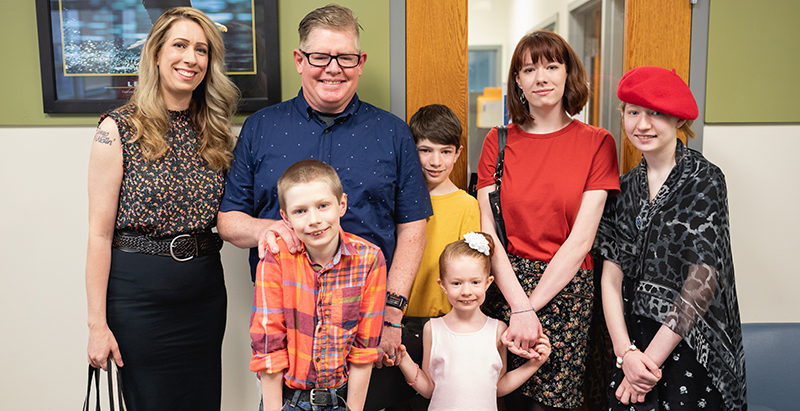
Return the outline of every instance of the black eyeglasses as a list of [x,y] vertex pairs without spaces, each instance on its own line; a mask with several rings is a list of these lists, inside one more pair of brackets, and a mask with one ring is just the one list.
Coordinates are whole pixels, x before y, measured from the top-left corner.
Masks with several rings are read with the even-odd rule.
[[355,68],[360,62],[360,54],[343,54],[334,56],[326,53],[310,53],[300,50],[303,55],[307,57],[310,65],[317,67],[327,67],[333,59],[336,59],[338,65],[343,68]]

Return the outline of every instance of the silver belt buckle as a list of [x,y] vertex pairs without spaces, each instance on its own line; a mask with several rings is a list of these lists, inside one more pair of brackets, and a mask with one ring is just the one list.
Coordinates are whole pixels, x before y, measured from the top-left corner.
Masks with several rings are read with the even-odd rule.
[[182,262],[188,261],[194,258],[193,254],[186,258],[179,258],[175,255],[174,250],[175,241],[183,237],[191,237],[191,235],[189,234],[182,234],[173,238],[170,243],[170,249],[169,247],[170,254],[175,261]]
[[[316,406],[329,406],[333,403],[331,398],[332,394],[329,389],[310,389],[310,404]],[[327,394],[328,401],[325,401],[325,397]],[[320,397],[318,402],[318,396]]]

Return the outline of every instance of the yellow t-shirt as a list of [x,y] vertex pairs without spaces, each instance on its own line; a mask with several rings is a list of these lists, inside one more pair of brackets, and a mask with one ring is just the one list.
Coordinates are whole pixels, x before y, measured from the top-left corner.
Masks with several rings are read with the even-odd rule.
[[430,196],[434,214],[427,219],[427,244],[421,262],[420,268],[416,276],[409,295],[409,304],[405,315],[416,317],[436,317],[446,314],[451,308],[446,295],[436,281],[439,277],[439,258],[446,245],[457,240],[463,240],[463,234],[473,231],[480,231],[480,216],[477,200],[461,189],[452,193],[436,196]]

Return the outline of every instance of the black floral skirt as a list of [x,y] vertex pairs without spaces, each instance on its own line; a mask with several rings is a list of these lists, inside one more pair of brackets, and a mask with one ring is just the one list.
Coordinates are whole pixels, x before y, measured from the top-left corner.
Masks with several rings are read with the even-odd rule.
[[[580,269],[569,284],[544,307],[538,309],[537,314],[552,344],[552,351],[548,361],[517,391],[547,406],[562,408],[575,408],[583,403],[585,365],[589,327],[591,320],[594,293],[593,270]],[[509,253],[509,260],[519,281],[528,296],[538,284],[547,266],[547,262],[529,260]],[[508,323],[510,316],[510,307],[497,286],[493,283],[488,290],[483,308],[487,315]],[[508,353],[508,369],[512,370],[524,364],[528,360]]]
[[[695,352],[682,340],[661,365],[662,377],[653,389],[647,393],[643,403],[625,405],[617,400],[615,394],[624,376],[621,369],[613,368],[608,395],[609,399],[609,411],[654,411],[697,410],[726,410],[722,397],[707,370],[697,361]],[[625,320],[631,342],[644,352],[663,325],[649,318],[631,313],[635,282],[629,277],[623,277],[623,299],[625,303]]]

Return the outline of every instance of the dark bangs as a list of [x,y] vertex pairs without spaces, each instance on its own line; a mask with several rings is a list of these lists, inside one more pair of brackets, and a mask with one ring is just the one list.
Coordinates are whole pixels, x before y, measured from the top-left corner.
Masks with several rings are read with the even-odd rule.
[[518,60],[515,65],[518,71],[524,64],[524,55],[528,53],[531,57],[531,62],[535,64],[542,59],[549,61],[554,61],[566,65],[569,70],[567,51],[564,48],[562,43],[557,40],[555,33],[547,31],[537,31],[523,39],[519,47],[523,52],[518,54]]

